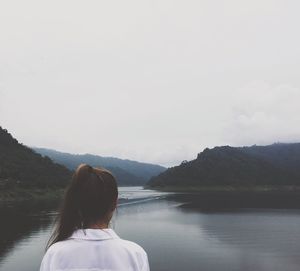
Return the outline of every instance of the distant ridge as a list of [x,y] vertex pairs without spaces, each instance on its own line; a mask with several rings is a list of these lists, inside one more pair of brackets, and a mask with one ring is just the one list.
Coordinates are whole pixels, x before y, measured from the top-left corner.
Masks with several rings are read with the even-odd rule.
[[256,145],[249,147],[240,147],[239,149],[243,151],[248,154],[255,156],[263,160],[268,161],[279,167],[285,168],[295,172],[295,173],[299,172],[300,168],[300,143],[273,143],[275,144],[264,146],[260,146]]
[[50,159],[34,152],[34,151],[18,142],[7,130],[0,127],[0,186],[1,190],[12,189],[19,187],[24,188],[29,188],[33,187],[37,188],[56,187],[65,187],[70,178],[71,172],[65,167],[55,163]]
[[164,172],[155,177],[151,178],[147,185],[151,187],[162,187],[175,186],[179,187],[192,186],[206,187],[209,186],[248,186],[271,185],[300,185],[300,143],[296,143],[278,144],[263,146],[239,147],[222,146],[210,149],[206,149],[198,155],[196,159],[188,162],[184,161],[181,165],[170,168]]
[[104,167],[112,171],[119,180],[121,185],[144,185],[152,176],[156,176],[167,169],[159,165],[152,164],[139,162],[126,159],[122,159],[113,157],[104,157],[96,155],[88,154],[73,154],[61,152],[54,150],[43,148],[38,148],[34,147],[33,150],[41,155],[50,157],[52,160],[65,166],[71,170],[74,170],[79,164],[84,163],[90,164],[92,166],[99,166]]

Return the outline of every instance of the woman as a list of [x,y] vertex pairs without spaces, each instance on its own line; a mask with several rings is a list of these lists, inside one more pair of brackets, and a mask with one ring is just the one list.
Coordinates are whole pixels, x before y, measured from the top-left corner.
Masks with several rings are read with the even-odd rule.
[[78,167],[66,192],[55,230],[49,241],[47,251],[41,263],[40,271],[98,271],[102,270],[121,271],[149,271],[149,265],[147,255],[143,248],[135,243],[121,239],[113,230],[109,228],[109,223],[117,206],[118,190],[116,181],[110,172],[104,169],[94,168],[88,165],[83,164]]

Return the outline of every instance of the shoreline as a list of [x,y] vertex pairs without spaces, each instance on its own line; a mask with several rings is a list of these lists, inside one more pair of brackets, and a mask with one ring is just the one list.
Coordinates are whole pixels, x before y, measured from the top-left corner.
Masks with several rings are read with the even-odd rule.
[[174,186],[154,187],[144,186],[144,189],[154,190],[155,191],[168,192],[191,193],[200,193],[198,194],[206,193],[210,194],[213,193],[224,193],[222,194],[241,193],[283,193],[300,194],[300,186],[281,186],[267,185],[265,186],[251,186],[247,187],[243,186],[237,187],[239,186],[184,186],[186,187],[180,186]]
[[187,187],[183,188],[165,187],[162,189],[158,189],[155,191],[174,192],[168,197],[179,201],[182,203],[181,208],[187,211],[193,209],[206,212],[246,209],[300,209],[300,187],[290,186],[281,187],[275,186],[258,186],[254,187],[196,187]]
[[[46,201],[50,201],[61,200],[66,189],[66,187],[60,188],[26,188],[21,188],[19,187],[14,189],[0,190],[0,204],[13,203],[17,203],[25,201],[39,201],[37,200]],[[118,186],[119,188],[122,187],[136,187],[134,186]]]
[[65,189],[63,188],[16,188],[18,189],[10,190],[4,190],[0,191],[0,204],[10,204],[23,202],[30,201],[57,201],[61,200],[62,197]]
[[[234,198],[243,201],[243,196],[246,199],[250,197],[265,197],[271,200],[283,198],[288,199],[290,196],[292,200],[298,198],[300,203],[300,186],[258,186],[244,187],[224,186],[204,187],[194,186],[180,187],[176,186],[156,187],[151,187],[145,186],[142,188],[162,192],[170,192],[175,194],[188,195],[193,195],[195,199],[200,198],[203,200],[215,201],[219,199],[225,199]],[[4,205],[29,201],[58,201],[62,199],[65,189],[65,188],[19,188],[12,190],[4,190],[0,191],[0,204]]]

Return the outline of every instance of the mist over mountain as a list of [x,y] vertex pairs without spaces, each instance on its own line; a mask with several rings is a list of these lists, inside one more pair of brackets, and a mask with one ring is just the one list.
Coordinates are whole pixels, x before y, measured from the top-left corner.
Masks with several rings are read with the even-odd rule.
[[69,180],[72,172],[62,165],[53,162],[52,160],[37,153],[20,143],[6,130],[0,127],[0,185],[2,189],[11,189],[17,187],[21,187],[25,188],[36,187],[44,188],[47,187],[62,187],[66,185]]
[[147,185],[151,187],[177,186],[181,187],[188,186],[220,186],[224,185],[235,186],[279,185],[300,185],[300,143],[281,143],[265,146],[237,147],[223,146],[205,150],[198,154],[197,158],[191,161],[185,161],[180,165],[166,169],[162,166],[111,157],[105,157],[88,154],[74,154],[64,153],[53,150],[38,148],[31,149],[21,144],[6,130],[0,127],[0,186],[4,189],[9,189],[15,187],[64,187],[70,178],[72,170],[82,163],[104,167],[110,170],[116,177],[119,185],[143,185],[149,180]]
[[188,162],[184,161],[181,165],[170,168],[164,172],[155,177],[151,178],[147,185],[151,187],[178,186],[220,186],[224,185],[235,186],[280,185],[300,185],[300,143],[294,143],[292,144],[276,144],[265,146],[237,147],[223,146],[210,149],[206,149],[198,155],[196,159]]
[[164,168],[160,166],[113,158],[108,158],[90,155],[75,155],[65,154],[50,150],[42,149],[32,149],[20,143],[6,130],[0,127],[0,188],[6,190],[12,190],[16,188],[44,188],[65,187],[70,179],[73,170],[81,163],[87,163],[93,166],[101,166],[105,167],[111,171],[117,179],[118,185],[122,186],[139,185],[143,185],[151,176],[159,174]]
[[82,163],[86,163],[92,166],[99,166],[104,167],[112,171],[112,172],[120,182],[121,185],[143,185],[152,177],[157,175],[166,170],[167,169],[159,165],[138,162],[136,161],[121,159],[113,157],[104,157],[96,155],[88,154],[75,154],[65,153],[54,150],[42,148],[33,148],[34,151],[41,154],[41,155],[50,157],[54,161],[63,165],[64,165],[71,170],[74,170],[78,165]]

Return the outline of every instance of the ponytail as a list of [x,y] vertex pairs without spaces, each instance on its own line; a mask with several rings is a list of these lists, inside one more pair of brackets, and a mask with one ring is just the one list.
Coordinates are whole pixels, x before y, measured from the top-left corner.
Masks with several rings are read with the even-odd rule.
[[73,176],[70,184],[66,190],[60,211],[56,219],[56,226],[47,244],[47,250],[52,244],[69,238],[76,229],[83,229],[87,228],[92,224],[106,217],[115,207],[115,203],[117,199],[118,195],[117,183],[113,175],[107,169],[94,168],[85,164],[81,164],[76,170]]

